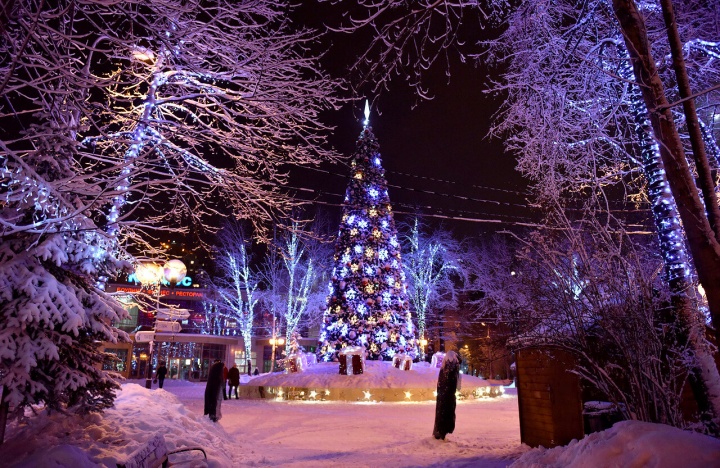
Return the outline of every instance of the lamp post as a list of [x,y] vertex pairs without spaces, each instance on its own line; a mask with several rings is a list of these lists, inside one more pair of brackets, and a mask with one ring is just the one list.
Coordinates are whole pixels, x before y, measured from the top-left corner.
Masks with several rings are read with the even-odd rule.
[[420,338],[419,343],[421,347],[421,354],[424,361],[425,355],[425,348],[428,342],[426,338],[423,336],[424,337]]
[[273,316],[272,336],[269,341],[272,346],[271,360],[271,364],[270,373],[274,372],[275,360],[276,346],[282,346],[285,342],[284,338],[280,337],[277,337],[276,320],[275,316]]
[[[182,261],[175,259],[167,262],[161,267],[155,263],[147,263],[138,265],[135,274],[139,282],[144,285],[153,285],[157,287],[156,302],[155,321],[153,327],[155,332],[159,307],[159,302],[161,291],[161,282],[163,278],[173,286],[184,279],[187,269]],[[152,358],[153,354],[154,340],[149,340],[149,348],[145,388],[152,389]]]

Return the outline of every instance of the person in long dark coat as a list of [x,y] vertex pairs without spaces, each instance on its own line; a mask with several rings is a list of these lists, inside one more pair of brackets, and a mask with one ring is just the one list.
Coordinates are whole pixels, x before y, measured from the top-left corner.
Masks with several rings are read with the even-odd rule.
[[460,368],[461,360],[455,351],[448,351],[444,359],[439,375],[437,389],[436,412],[433,435],[436,439],[444,439],[448,433],[453,433],[455,428],[456,392],[460,387],[460,376],[459,372]]
[[216,360],[214,364],[209,368],[208,377],[204,398],[204,415],[208,415],[213,422],[216,422],[221,419],[221,405],[223,398],[223,390],[224,386],[223,373],[224,364],[220,360]]
[[233,390],[234,388],[235,392],[236,399],[240,399],[239,398],[238,388],[240,383],[240,372],[238,368],[237,369],[237,364],[233,364],[232,368],[229,369],[228,374],[228,378],[229,388],[228,392],[230,400],[232,398]]
[[157,370],[157,373],[156,373],[158,381],[159,387],[161,390],[163,387],[165,378],[167,374],[167,368],[165,362],[166,361],[160,361],[160,365]]

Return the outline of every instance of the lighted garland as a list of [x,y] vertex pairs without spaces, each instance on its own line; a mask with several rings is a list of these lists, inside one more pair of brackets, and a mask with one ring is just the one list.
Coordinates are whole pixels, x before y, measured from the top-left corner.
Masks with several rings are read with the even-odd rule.
[[370,360],[390,360],[397,352],[405,352],[415,358],[417,354],[417,342],[410,312],[405,276],[402,266],[400,245],[395,227],[377,141],[370,128],[366,126],[360,135],[351,167],[350,179],[344,201],[342,219],[335,248],[334,264],[320,340],[319,353],[322,360],[328,361],[336,359],[338,351],[347,346],[363,346]]
[[[680,223],[676,205],[668,184],[658,145],[653,137],[651,127],[640,91],[636,85],[630,84],[629,95],[629,105],[635,126],[635,132],[639,141],[644,174],[647,180],[648,186],[647,194],[650,202],[661,251],[664,261],[666,275],[671,285],[676,286],[685,286],[690,280],[690,269],[687,259],[682,228]],[[625,60],[620,68],[620,75],[630,83],[634,81],[634,75],[629,62],[629,57],[625,51],[624,56]]]

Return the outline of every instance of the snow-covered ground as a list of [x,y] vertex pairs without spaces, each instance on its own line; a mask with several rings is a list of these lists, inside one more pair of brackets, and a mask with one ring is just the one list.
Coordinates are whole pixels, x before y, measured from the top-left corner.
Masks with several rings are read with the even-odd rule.
[[456,431],[441,442],[431,437],[434,414],[434,402],[398,403],[297,402],[267,400],[228,400],[222,404],[223,417],[217,425],[202,416],[204,384],[168,380],[164,390],[148,390],[135,383],[125,383],[115,406],[104,414],[85,418],[40,412],[19,424],[15,422],[9,426],[5,444],[0,447],[0,465],[15,467],[68,467],[113,466],[142,445],[152,434],[163,433],[170,448],[199,445],[206,447],[212,467],[257,466],[318,467],[329,466],[375,467],[380,466],[461,466],[504,467],[515,462],[515,466],[557,467],[572,466],[703,467],[720,466],[720,441],[664,426],[633,422],[620,423],[612,429],[560,448],[531,450],[520,444],[517,399],[512,388],[501,398],[458,401]]

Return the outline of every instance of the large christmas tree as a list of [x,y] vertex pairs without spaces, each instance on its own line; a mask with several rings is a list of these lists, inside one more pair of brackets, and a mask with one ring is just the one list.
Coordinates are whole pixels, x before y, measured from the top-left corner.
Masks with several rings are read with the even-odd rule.
[[377,140],[367,124],[368,109],[366,104],[366,124],[359,138],[351,165],[352,169],[343,207],[343,215],[335,248],[334,265],[320,341],[320,358],[326,361],[334,360],[344,346],[361,346],[366,349],[368,359],[389,360],[398,352],[405,352],[415,358],[417,354],[417,344],[406,290],[405,275],[402,268],[400,246],[395,227]]

